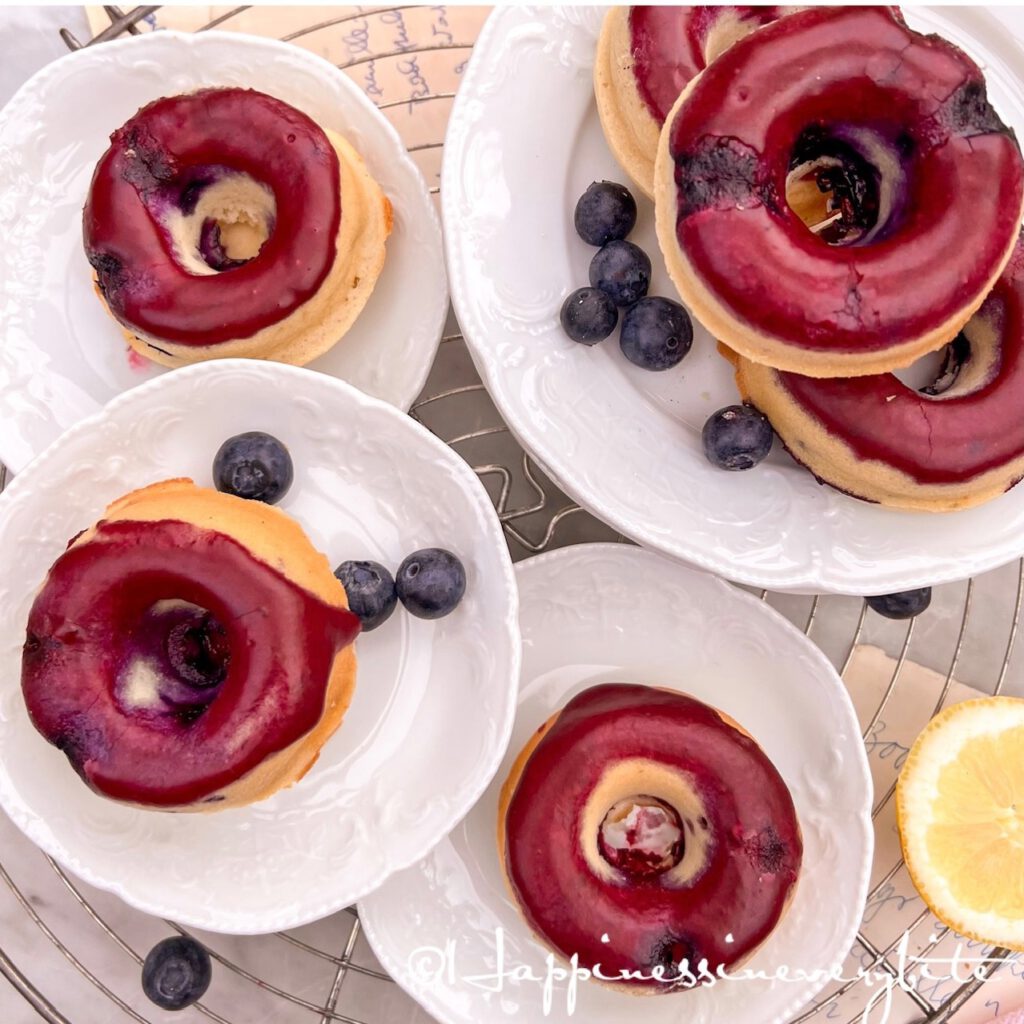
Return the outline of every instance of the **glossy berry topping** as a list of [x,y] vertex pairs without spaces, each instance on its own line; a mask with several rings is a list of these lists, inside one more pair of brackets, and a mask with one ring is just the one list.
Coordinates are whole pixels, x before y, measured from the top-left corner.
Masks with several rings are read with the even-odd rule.
[[871,608],[879,614],[889,619],[902,620],[912,618],[924,612],[930,605],[932,592],[930,587],[911,590],[884,595],[867,597],[866,601]]
[[620,337],[620,348],[628,360],[641,368],[654,371],[668,370],[678,364],[691,349],[693,334],[692,324],[686,309],[678,303],[664,297],[644,297],[628,309],[624,315]]
[[704,451],[709,461],[720,468],[733,471],[750,469],[760,463],[768,454],[771,448],[774,434],[768,419],[758,410],[748,405],[734,405],[719,410],[707,420],[702,431],[702,439]]
[[[111,136],[111,145],[96,166],[83,216],[83,238],[87,259],[96,271],[97,285],[113,315],[123,324],[148,337],[185,345],[206,347],[251,336],[283,320],[318,293],[335,264],[342,212],[341,171],[338,155],[322,128],[300,111],[271,96],[242,88],[213,88],[159,99],[145,106]],[[224,251],[215,223],[203,224],[192,218],[206,189],[226,175],[233,175],[272,196],[273,218],[265,223],[269,237],[253,260],[234,261]],[[190,261],[181,257],[183,240],[218,274],[197,273]],[[245,212],[262,219],[255,207]]]
[[630,191],[620,184],[606,181],[592,183],[578,201],[575,209],[574,220],[575,229],[582,240],[591,245],[600,247],[613,240],[625,239],[635,226],[637,215],[636,203]]
[[258,431],[251,431],[231,437],[222,444],[215,457],[213,467],[214,482],[217,490],[244,498],[275,504],[283,498],[292,484],[294,474],[292,461],[286,446],[271,435]]
[[597,288],[585,287],[572,292],[566,299],[561,309],[560,318],[563,329],[571,340],[586,345],[593,345],[607,338],[617,323],[618,313],[614,303],[604,292]]
[[192,938],[185,936],[174,936],[163,940],[151,949],[144,962],[142,969],[142,985],[144,993],[151,1001],[164,1010],[177,1011],[196,1003],[207,992],[211,979],[211,959],[206,949]]
[[652,268],[650,259],[642,249],[629,241],[617,240],[608,243],[596,253],[590,264],[589,277],[591,285],[604,291],[615,305],[620,307],[632,305],[645,295],[649,289]]
[[403,561],[396,575],[396,586],[398,597],[406,609],[415,616],[426,619],[436,619],[447,615],[458,605],[466,589],[466,574],[461,561],[450,551],[439,548],[429,548],[416,551]]
[[608,812],[600,827],[598,844],[601,855],[611,866],[627,875],[638,879],[658,875],[676,866],[682,858],[684,847],[684,834],[682,822],[677,812],[667,804],[652,797],[638,796],[617,802]]
[[350,611],[360,618],[364,632],[372,630],[384,623],[392,615],[397,603],[397,593],[394,579],[389,571],[379,563],[367,560],[342,562],[333,573],[345,587]]

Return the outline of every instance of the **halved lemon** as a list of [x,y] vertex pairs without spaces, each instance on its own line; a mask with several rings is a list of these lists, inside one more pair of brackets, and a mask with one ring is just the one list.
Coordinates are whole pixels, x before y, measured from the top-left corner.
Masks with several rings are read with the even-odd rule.
[[896,787],[897,819],[904,856],[913,882],[933,914],[959,934],[990,944],[1024,951],[1024,699],[997,697],[970,701],[947,708],[929,723],[912,747]]

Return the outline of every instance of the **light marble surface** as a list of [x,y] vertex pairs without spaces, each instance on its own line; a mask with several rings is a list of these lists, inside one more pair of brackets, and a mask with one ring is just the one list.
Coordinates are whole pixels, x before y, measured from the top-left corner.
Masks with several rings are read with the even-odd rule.
[[[77,959],[142,1018],[162,1024],[204,1020],[198,1013],[160,1014],[140,994],[137,963],[94,922],[41,854],[0,813],[0,864],[34,911]],[[16,899],[10,887],[0,883],[0,944],[38,988],[75,1024],[114,1024],[133,1019],[73,968]],[[1002,671],[1018,590],[1018,566],[1012,565],[978,578],[971,589],[971,616],[960,647],[957,677],[990,693],[1002,674],[1005,692],[1024,696],[1024,650],[1019,643]],[[79,8],[5,8],[0,15],[0,104],[38,67],[65,52],[56,28],[67,25],[82,39],[88,34]],[[213,950],[272,984],[319,1006],[331,988],[335,966],[274,937],[252,939],[206,936]],[[301,1024],[317,1017],[219,966],[208,999],[210,1007],[237,1024]],[[907,656],[945,674],[956,649],[968,587],[957,583],[936,589],[932,609],[915,623]],[[370,1024],[425,1024],[431,1019],[389,982],[351,972],[345,980],[338,1003],[339,1011]],[[167,925],[131,910],[114,897],[79,886],[91,906],[131,948],[142,953],[171,931]],[[861,611],[861,602],[853,598],[822,598],[810,634],[837,664],[845,660]],[[477,395],[460,402],[456,417],[442,403],[425,411],[425,420],[444,437],[492,423],[495,414],[486,396]],[[432,393],[476,379],[462,346],[444,346],[426,391]],[[344,951],[353,919],[342,914],[294,932],[297,938],[337,955]],[[899,656],[907,627],[867,615],[862,638]],[[509,438],[499,435],[467,447],[465,454],[474,462],[519,463]],[[614,534],[584,515],[570,517],[555,535],[558,543],[607,539]],[[0,1024],[35,1024],[37,1015],[13,989],[0,980]],[[799,625],[805,626],[812,608],[811,598],[771,595],[770,602]],[[533,496],[520,475],[515,478],[509,507],[525,506]],[[362,937],[355,944],[354,963],[371,968],[377,966]],[[519,522],[527,534],[536,538],[543,516]],[[913,1018],[906,1009],[893,1017],[893,1024]],[[561,499],[553,495],[550,508],[561,507]],[[526,552],[513,543],[517,558]]]

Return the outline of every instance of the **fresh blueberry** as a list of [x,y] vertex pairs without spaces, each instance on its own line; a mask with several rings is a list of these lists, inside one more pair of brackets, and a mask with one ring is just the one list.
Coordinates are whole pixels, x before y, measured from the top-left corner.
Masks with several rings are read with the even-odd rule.
[[664,297],[644,297],[628,309],[624,315],[620,337],[620,346],[626,358],[641,368],[654,371],[666,370],[675,366],[686,356],[692,345],[693,331],[690,317],[682,305]]
[[930,605],[932,593],[930,587],[911,590],[884,595],[866,597],[867,604],[876,612],[889,619],[902,620],[914,617],[925,611]]
[[231,437],[222,444],[215,457],[213,465],[214,484],[218,490],[244,498],[262,501],[268,504],[276,504],[287,492],[293,481],[293,465],[289,452],[282,442],[268,434],[256,430]]
[[144,962],[142,970],[142,987],[147,997],[160,1008],[173,1011],[184,1009],[198,1001],[208,989],[211,979],[211,959],[206,949],[192,938],[184,936],[175,936],[164,939],[151,949]]
[[560,318],[563,329],[571,340],[587,345],[593,345],[605,339],[612,331],[617,323],[618,312],[610,298],[601,289],[585,287],[575,291],[567,297],[561,309]]
[[773,430],[769,421],[760,411],[750,405],[733,405],[719,410],[706,421],[702,431],[702,439],[704,451],[709,461],[720,468],[733,471],[750,469],[760,463],[769,454],[773,439]]
[[363,631],[370,631],[381,625],[392,615],[397,603],[397,593],[394,579],[388,569],[374,561],[345,561],[335,569],[334,574],[342,583],[346,591],[349,608],[361,621]]
[[620,184],[606,181],[592,183],[578,201],[575,209],[574,220],[576,231],[583,241],[591,245],[600,247],[613,240],[625,239],[635,226],[637,215],[636,203],[630,191]]
[[426,548],[412,553],[401,564],[396,575],[396,585],[398,597],[406,609],[415,616],[426,619],[435,619],[447,615],[457,606],[466,589],[466,574],[461,561],[449,551],[439,548]]
[[617,307],[630,306],[646,295],[650,282],[652,266],[649,258],[645,252],[633,243],[623,240],[615,240],[605,244],[594,256],[589,267],[589,279],[592,286],[605,292]]

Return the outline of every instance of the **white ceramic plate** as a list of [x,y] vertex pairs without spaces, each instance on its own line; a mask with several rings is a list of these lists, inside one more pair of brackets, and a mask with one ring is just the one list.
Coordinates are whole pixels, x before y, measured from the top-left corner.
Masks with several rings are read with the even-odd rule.
[[317,56],[288,44],[232,33],[187,34],[163,31],[81,49],[47,66],[27,82],[0,113],[0,391],[0,459],[16,472],[67,428],[126,389],[165,371],[138,356],[132,358],[119,326],[104,310],[95,293],[81,241],[81,214],[94,166],[109,144],[109,135],[147,102],[206,86],[242,86],[263,90],[288,102],[352,141],[394,206],[394,231],[388,240],[386,266],[364,311],[340,343],[310,366],[407,410],[424,383],[445,323],[448,301],[439,222],[424,181],[389,122],[343,72]]
[[566,985],[556,983],[551,1013],[545,1017],[539,983],[509,981],[497,993],[496,929],[504,929],[504,970],[527,967],[543,978],[547,952],[533,937],[511,901],[502,878],[495,839],[498,793],[513,761],[532,732],[578,691],[605,681],[643,682],[686,691],[728,713],[749,729],[782,774],[793,795],[805,841],[803,869],[788,914],[746,967],[771,974],[781,966],[826,972],[841,962],[853,943],[865,899],[873,845],[868,767],[854,711],[841,681],[820,651],[801,633],[764,604],[714,578],[653,553],[624,545],[581,545],[567,548],[517,564],[524,657],[519,704],[511,745],[493,785],[451,836],[418,864],[398,874],[359,906],[368,938],[385,968],[442,1024],[495,1024],[499,1022],[617,1024],[640,1016],[648,1024],[772,1024],[786,1020],[824,984],[760,980],[718,984],[713,988],[642,1000],[595,983],[580,984],[574,1016],[568,1011]]
[[[114,892],[143,911],[220,932],[253,933],[291,927],[338,910],[367,894],[389,874],[416,861],[449,831],[483,792],[504,753],[512,724],[520,660],[516,588],[507,548],[486,492],[465,462],[407,416],[331,377],[272,363],[226,360],[181,369],[126,393],[71,430],[15,478],[0,498],[0,548],[5,554],[0,589],[0,803],[31,839],[85,881]],[[278,507],[295,516],[334,565],[348,558],[371,558],[393,567],[418,547],[440,545],[453,549],[467,565],[467,596],[450,616],[433,622],[415,619],[400,608],[384,626],[357,639],[358,674],[354,700],[339,731],[327,742],[314,768],[296,785],[248,808],[209,814],[174,814],[140,810],[104,799],[85,788],[60,752],[42,739],[29,720],[20,689],[20,651],[33,594],[71,536],[97,519],[109,500],[149,482],[185,474],[210,487],[212,458],[222,439],[247,429],[267,430],[288,444],[296,468],[295,483]]]
[[[445,149],[442,198],[453,303],[482,377],[509,426],[567,493],[624,534],[643,544],[739,581],[775,589],[872,594],[958,579],[995,567],[1024,553],[1024,486],[979,509],[938,516],[883,509],[823,487],[779,449],[757,470],[732,475],[709,466],[700,447],[700,429],[712,411],[739,400],[729,367],[699,324],[691,354],[676,368],[661,374],[636,369],[621,355],[615,335],[591,350],[567,340],[557,321],[564,295],[585,284],[592,250],[576,236],[571,219],[576,201],[593,179],[628,181],[604,141],[593,97],[592,64],[603,8],[503,8],[493,13],[477,43],[452,112]],[[962,7],[906,9],[912,27],[940,33],[961,45],[986,67],[991,99],[1024,138],[1024,50],[998,18],[1005,13]],[[676,296],[655,240],[653,206],[634,189],[640,210],[634,238],[655,264],[651,294]]]

